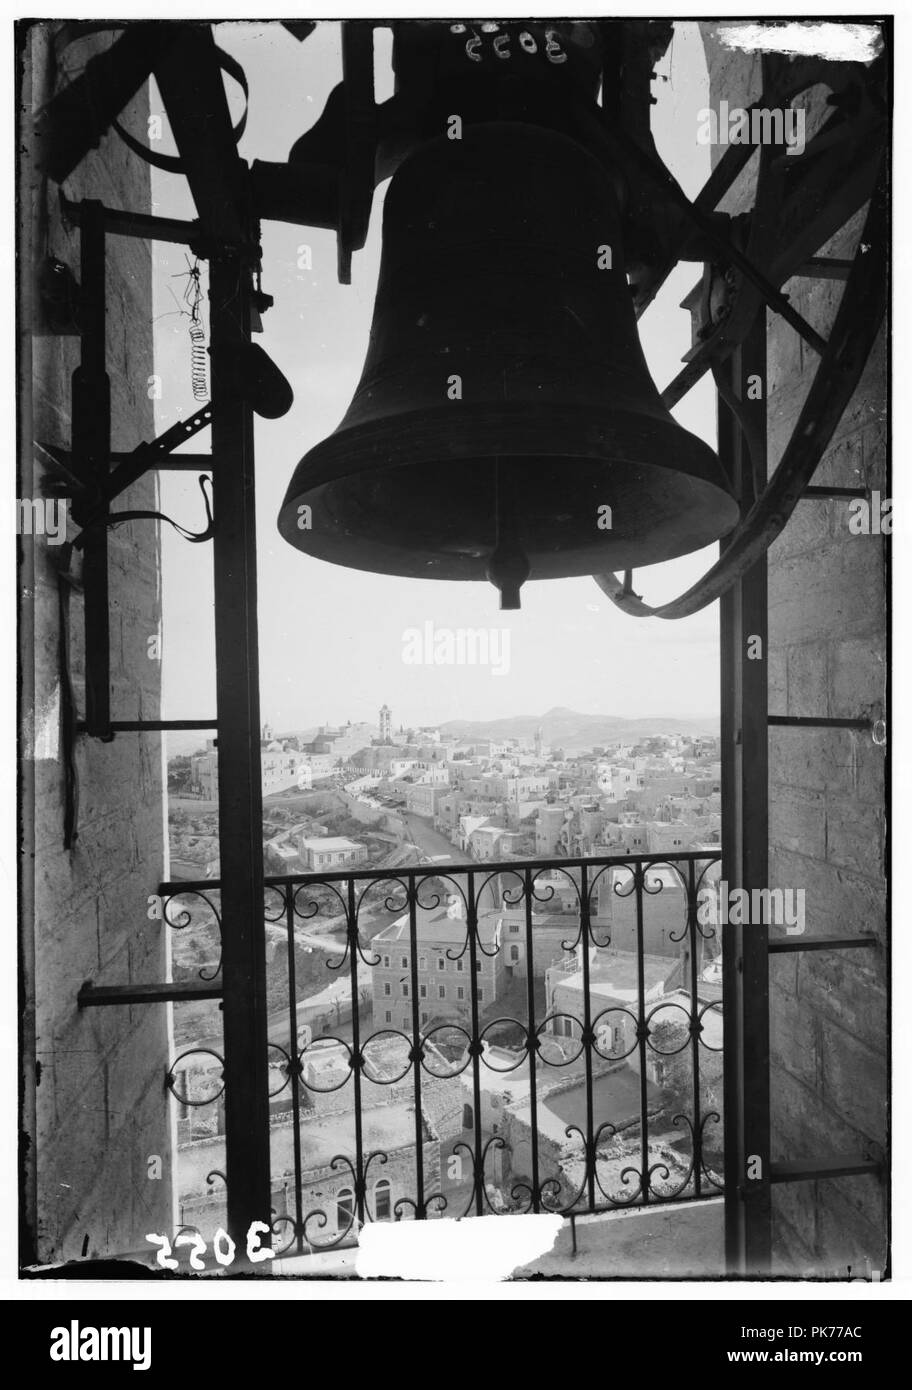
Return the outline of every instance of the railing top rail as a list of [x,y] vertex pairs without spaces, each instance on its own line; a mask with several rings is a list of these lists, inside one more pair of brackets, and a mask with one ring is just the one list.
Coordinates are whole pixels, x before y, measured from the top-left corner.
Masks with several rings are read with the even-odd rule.
[[[392,866],[385,869],[381,865],[365,868],[342,868],[329,872],[303,871],[296,873],[264,876],[264,885],[275,887],[306,883],[332,883],[352,881],[381,881],[414,875],[426,878],[456,874],[521,873],[529,868],[538,871],[546,869],[600,868],[618,865],[658,866],[664,864],[715,862],[721,859],[722,849],[718,848],[670,853],[659,851],[635,854],[569,858],[427,863]],[[159,893],[172,895],[181,892],[216,891],[222,886],[219,878],[198,879],[161,882]]]

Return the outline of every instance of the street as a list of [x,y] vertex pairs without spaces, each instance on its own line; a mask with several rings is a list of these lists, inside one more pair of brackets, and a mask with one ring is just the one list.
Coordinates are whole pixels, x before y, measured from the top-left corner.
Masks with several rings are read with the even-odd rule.
[[429,859],[434,859],[438,856],[444,856],[452,863],[471,864],[472,860],[447,838],[433,829],[430,823],[422,817],[403,813],[402,818],[408,829],[411,840],[417,847],[423,856]]

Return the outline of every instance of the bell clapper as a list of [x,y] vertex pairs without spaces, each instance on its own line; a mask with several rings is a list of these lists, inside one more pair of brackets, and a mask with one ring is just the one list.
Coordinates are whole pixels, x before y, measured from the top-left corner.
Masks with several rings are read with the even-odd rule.
[[501,461],[497,459],[495,463],[495,546],[486,566],[486,576],[500,592],[500,610],[519,610],[521,606],[520,588],[530,574],[530,564],[524,551],[510,534],[510,509],[505,506]]

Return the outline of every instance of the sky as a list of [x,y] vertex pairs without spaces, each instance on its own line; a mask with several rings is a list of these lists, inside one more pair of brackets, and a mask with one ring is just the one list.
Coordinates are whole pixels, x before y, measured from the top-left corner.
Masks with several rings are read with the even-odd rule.
[[[263,289],[276,298],[258,338],[295,389],[294,406],[282,420],[256,420],[257,512],[261,707],[263,720],[281,732],[346,721],[375,720],[380,703],[390,704],[396,725],[432,725],[456,718],[483,719],[543,712],[555,706],[622,717],[712,715],[718,708],[718,604],[684,620],[635,619],[617,610],[588,577],[525,584],[521,611],[502,613],[490,584],[410,580],[350,570],[305,556],[280,538],[275,521],[292,471],[303,454],[335,429],[348,406],[361,373],[373,309],[380,250],[381,186],[375,197],[367,245],[354,257],[351,286],[338,285],[334,233],[275,222],[263,223]],[[302,45],[276,23],[217,25],[217,40],[245,67],[251,106],[239,153],[246,159],[285,160],[294,141],[314,124],[342,73],[338,23],[325,22]],[[191,546],[163,527],[162,718],[205,718],[215,711],[211,545]],[[659,151],[686,191],[695,195],[709,174],[709,149],[696,143],[697,111],[707,104],[708,78],[696,24],[679,22],[654,84],[653,131]],[[156,404],[158,432],[193,413],[187,316],[180,312],[187,268],[183,247],[154,244],[155,370],[162,380],[162,397]],[[701,276],[699,264],[680,265],[640,322],[641,339],[654,381],[662,388],[674,377],[690,344],[690,317],[678,304]],[[509,629],[509,667],[490,665],[416,665],[403,662],[403,633],[429,622],[438,628]],[[635,587],[651,604],[672,598],[699,577],[717,556],[715,546],[691,556],[636,572]],[[205,514],[194,475],[162,475],[162,510],[193,529],[202,528]],[[715,394],[705,378],[673,412],[680,423],[715,446]],[[195,209],[183,178],[153,171],[153,210],[161,215],[192,217]],[[225,81],[232,112],[240,114],[244,99],[230,78]],[[312,270],[298,270],[298,247],[311,247]],[[166,124],[158,151],[174,149]],[[207,432],[187,447],[208,450]],[[153,88],[152,111],[163,111]]]

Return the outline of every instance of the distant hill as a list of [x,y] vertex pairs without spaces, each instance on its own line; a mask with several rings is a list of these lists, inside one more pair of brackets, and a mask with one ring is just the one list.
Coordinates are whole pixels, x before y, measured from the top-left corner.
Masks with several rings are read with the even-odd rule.
[[710,715],[703,718],[658,717],[627,719],[613,716],[584,714],[562,707],[556,707],[540,715],[516,716],[488,721],[453,720],[439,726],[442,737],[467,740],[478,739],[533,739],[538,726],[542,727],[544,743],[573,751],[616,742],[630,742],[660,734],[675,734],[719,736],[719,717]]
[[[719,735],[719,716],[709,715],[695,718],[659,717],[628,719],[613,716],[585,714],[562,707],[556,707],[543,714],[518,716],[487,721],[452,720],[438,726],[444,739],[533,739],[537,728],[542,726],[544,742],[555,747],[578,751],[615,742],[631,742],[659,734]],[[168,757],[204,751],[207,732],[168,733]],[[318,732],[315,728],[296,732],[297,737],[305,740]],[[365,750],[365,763],[375,761],[377,752],[377,748]],[[361,758],[360,754],[350,760],[354,765]],[[292,737],[284,732],[279,737]]]

